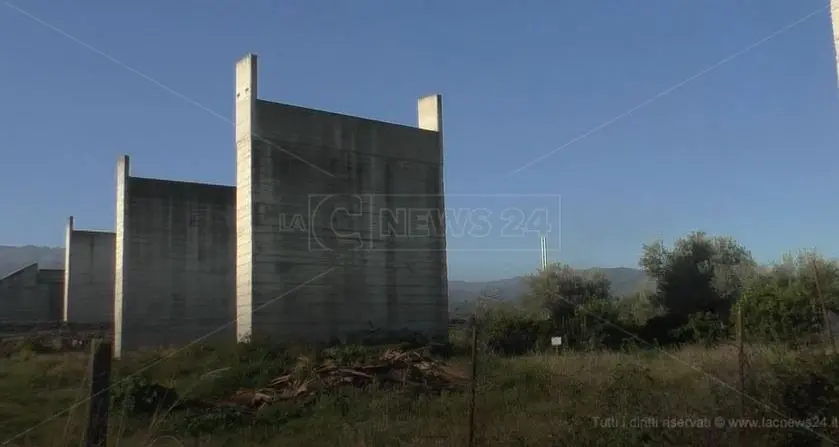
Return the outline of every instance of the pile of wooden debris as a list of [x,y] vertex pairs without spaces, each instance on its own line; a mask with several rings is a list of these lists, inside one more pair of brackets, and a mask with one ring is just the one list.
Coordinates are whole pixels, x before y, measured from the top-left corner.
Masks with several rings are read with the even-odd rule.
[[443,363],[423,355],[418,351],[406,351],[386,350],[377,360],[365,364],[348,366],[341,365],[332,358],[314,365],[309,358],[302,357],[298,359],[298,366],[293,373],[289,373],[273,379],[265,388],[250,390],[241,390],[229,399],[216,405],[243,407],[254,410],[277,401],[310,397],[315,394],[347,386],[362,388],[373,386],[422,393],[435,394],[445,391],[459,391],[466,385],[466,379],[452,370]]

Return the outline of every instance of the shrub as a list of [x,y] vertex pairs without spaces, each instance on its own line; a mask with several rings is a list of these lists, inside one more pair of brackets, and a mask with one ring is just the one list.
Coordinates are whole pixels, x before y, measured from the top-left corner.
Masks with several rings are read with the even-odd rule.
[[549,320],[538,320],[522,315],[506,312],[496,312],[487,315],[482,325],[482,338],[485,346],[489,351],[502,355],[519,355],[531,352],[544,350],[550,343],[550,338],[553,332],[553,323]]
[[[783,437],[779,441],[786,445],[818,445],[822,438],[819,433],[833,439],[839,433],[833,423],[834,418],[839,414],[839,357],[821,352],[807,352],[788,357],[773,364],[768,380],[766,392],[769,398],[784,417],[802,421],[814,422],[815,426],[806,428],[778,431],[776,436]],[[778,414],[773,412],[765,417],[778,418]],[[825,421],[826,427],[818,426]]]
[[158,411],[172,406],[179,400],[176,391],[152,382],[147,376],[137,375],[124,379],[112,388],[112,400],[115,406],[121,408],[128,414],[152,414]]
[[687,323],[678,329],[683,339],[689,340],[694,343],[700,343],[708,347],[714,346],[727,337],[727,328],[716,314],[710,312],[694,313],[688,317]]

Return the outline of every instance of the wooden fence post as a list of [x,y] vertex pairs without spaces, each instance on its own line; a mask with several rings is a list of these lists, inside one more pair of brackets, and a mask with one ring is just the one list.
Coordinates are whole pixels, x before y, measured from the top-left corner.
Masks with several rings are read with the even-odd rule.
[[[746,370],[745,335],[744,320],[743,301],[739,300],[737,304],[737,332],[738,354],[739,388],[740,399],[739,414],[741,420],[745,420],[746,416]],[[746,439],[746,434],[743,428],[739,428],[738,433],[739,445],[745,445]]]
[[477,359],[478,345],[477,347],[478,336],[477,317],[473,316],[470,318],[471,334],[471,371],[469,383],[468,422],[468,440],[467,447],[474,447],[475,415],[475,400],[477,381]]
[[109,394],[112,352],[112,346],[109,341],[98,339],[91,342],[90,373],[90,407],[84,447],[105,447],[107,442],[109,402]]

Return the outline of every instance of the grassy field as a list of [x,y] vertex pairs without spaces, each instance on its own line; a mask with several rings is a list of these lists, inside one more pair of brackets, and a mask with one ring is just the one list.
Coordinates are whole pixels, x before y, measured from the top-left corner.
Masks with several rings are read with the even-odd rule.
[[[830,426],[800,429],[714,427],[716,416],[728,420],[740,416],[739,371],[736,352],[732,347],[705,348],[691,347],[676,351],[601,352],[536,355],[508,359],[485,355],[481,356],[476,403],[476,445],[487,446],[607,445],[611,446],[674,445],[831,445],[825,439],[839,439],[839,430]],[[116,402],[110,410],[110,446],[464,446],[467,440],[467,395],[461,391],[435,396],[407,394],[398,391],[370,388],[323,394],[310,401],[275,403],[252,417],[232,411],[163,408],[155,414],[143,414],[126,402]],[[82,353],[37,354],[28,348],[0,360],[0,443],[18,435],[6,445],[49,447],[81,445],[87,406],[74,404],[86,397],[88,358]],[[262,344],[244,347],[184,352],[159,361],[164,352],[138,354],[114,364],[115,394],[123,393],[127,383],[137,383],[137,377],[177,390],[180,399],[220,399],[241,388],[258,387],[294,367],[294,361],[300,354],[318,355],[304,350],[290,351]],[[838,363],[821,354],[768,347],[751,347],[748,354],[746,415],[753,420],[768,418],[782,425],[787,418],[804,419],[824,415],[829,426],[837,410]],[[468,359],[455,356],[447,361],[455,369],[468,372]]]

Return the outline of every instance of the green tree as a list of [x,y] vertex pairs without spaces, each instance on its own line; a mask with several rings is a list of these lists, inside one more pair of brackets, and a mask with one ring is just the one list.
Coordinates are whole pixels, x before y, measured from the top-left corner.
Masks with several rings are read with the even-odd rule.
[[[819,289],[824,297],[827,309],[835,311],[839,302],[839,266],[835,261],[827,260],[813,252],[802,252],[796,256],[791,254],[785,255],[780,263],[764,268],[754,277],[748,281],[739,302],[742,307],[745,328],[748,338],[766,341],[775,341],[796,344],[809,341],[823,331],[824,321],[819,294]],[[818,270],[818,288],[816,270]]]
[[524,307],[531,315],[542,314],[550,320],[557,335],[564,336],[571,345],[595,347],[611,344],[619,344],[622,333],[619,324],[617,301],[611,296],[611,283],[602,272],[596,269],[580,271],[563,264],[554,264],[541,271],[526,278],[528,290],[522,298]]
[[662,309],[653,302],[653,293],[643,291],[639,291],[617,301],[618,313],[619,320],[625,325],[638,327],[642,326],[652,318],[662,314]]
[[611,284],[602,271],[595,269],[580,271],[572,268],[565,264],[554,263],[535,274],[529,275],[524,278],[528,290],[522,298],[524,308],[533,311],[545,311],[552,317],[567,316],[573,314],[576,307],[593,298],[610,299]]
[[693,314],[710,312],[723,318],[727,316],[732,302],[738,297],[742,289],[744,280],[749,277],[756,268],[756,264],[748,250],[730,237],[710,237],[702,232],[693,232],[675,242],[673,248],[668,248],[660,241],[644,246],[639,265],[648,275],[656,281],[656,290],[653,296],[653,303],[661,307],[671,314],[686,316]]

